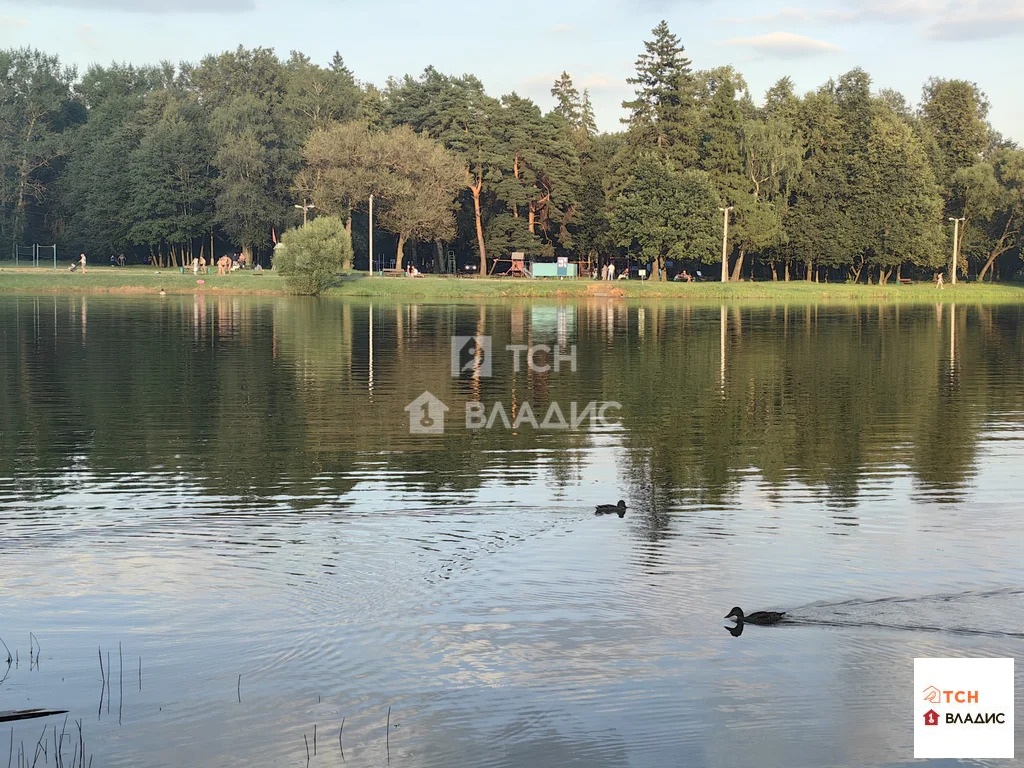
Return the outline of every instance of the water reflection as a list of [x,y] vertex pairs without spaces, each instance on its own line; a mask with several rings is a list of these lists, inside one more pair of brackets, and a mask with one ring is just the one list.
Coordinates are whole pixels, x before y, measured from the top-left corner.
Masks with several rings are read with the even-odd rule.
[[[977,436],[989,417],[1020,413],[1022,398],[1016,308],[937,307],[932,325],[926,308],[836,308],[823,315],[819,307],[719,308],[713,327],[710,312],[697,309],[603,301],[551,306],[469,306],[391,305],[375,313],[373,305],[196,296],[145,302],[96,300],[91,344],[86,345],[89,298],[6,299],[4,344],[5,476],[45,486],[53,477],[23,478],[16,470],[18,456],[33,451],[47,467],[87,464],[93,472],[173,470],[195,478],[211,492],[276,496],[280,482],[301,486],[325,470],[336,478],[351,471],[352,452],[397,449],[384,460],[395,470],[430,470],[434,480],[472,488],[509,465],[509,449],[541,444],[556,451],[547,468],[559,472],[609,437],[583,433],[510,435],[457,429],[429,445],[411,441],[404,428],[404,406],[426,389],[458,412],[467,400],[529,402],[535,412],[553,402],[613,399],[623,403],[620,472],[636,494],[651,496],[653,506],[720,502],[754,469],[773,491],[795,481],[824,494],[832,507],[853,505],[895,461],[904,464],[916,492],[942,501],[961,499],[977,470]],[[449,336],[494,336],[495,374],[464,377],[449,376]],[[576,344],[578,371],[515,370],[506,345],[548,343],[562,357]],[[62,329],[58,304],[73,310]],[[948,335],[948,355],[940,354],[936,343]],[[77,350],[66,345],[72,334],[82,340]]]
[[[24,661],[31,630],[43,645],[42,664],[16,665],[0,688],[0,709],[58,704],[82,719],[100,765],[303,765],[305,737],[345,729],[345,758],[354,765],[395,765],[670,764],[733,765],[737,750],[757,750],[765,765],[910,764],[909,727],[904,720],[913,655],[1018,655],[1021,597],[1006,586],[1020,583],[1024,526],[1015,497],[1024,445],[1024,374],[1020,311],[1012,307],[701,307],[592,299],[576,303],[412,304],[201,296],[144,299],[0,298],[0,632]],[[572,430],[467,430],[458,423],[467,401],[545,412],[551,403],[618,400],[623,406],[616,425]],[[721,607],[738,604],[779,606],[801,621],[732,639],[721,635]],[[405,407],[426,389],[442,398],[455,417],[441,437],[410,436]],[[493,374],[452,376],[449,336],[493,336]],[[98,650],[119,670],[118,643],[128,661],[142,659],[145,684],[106,692],[97,714]],[[516,367],[507,345],[548,345],[540,364],[575,350],[576,370]],[[627,516],[596,517],[593,505],[623,497]],[[398,727],[383,739],[388,707]],[[318,765],[341,758],[321,751]]]

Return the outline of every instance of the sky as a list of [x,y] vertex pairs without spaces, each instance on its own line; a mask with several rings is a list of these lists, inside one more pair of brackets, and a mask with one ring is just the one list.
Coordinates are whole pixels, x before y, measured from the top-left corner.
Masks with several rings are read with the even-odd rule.
[[859,65],[870,73],[875,87],[897,89],[915,106],[929,76],[975,81],[990,98],[992,126],[1009,138],[1024,144],[1024,105],[1015,86],[1024,60],[1024,0],[655,0],[523,0],[469,4],[406,0],[304,0],[298,3],[275,0],[0,0],[0,48],[27,45],[58,53],[64,61],[84,68],[93,63],[197,60],[204,55],[241,45],[273,47],[282,57],[295,48],[325,65],[337,49],[360,80],[381,85],[389,77],[421,72],[428,64],[451,74],[474,73],[494,96],[514,91],[551,108],[550,85],[562,70],[569,71],[580,88],[589,88],[601,130],[617,130],[630,89],[626,81],[652,28],[663,18],[683,42],[696,70],[730,64],[743,74],[757,102],[771,83],[788,74],[803,93]]

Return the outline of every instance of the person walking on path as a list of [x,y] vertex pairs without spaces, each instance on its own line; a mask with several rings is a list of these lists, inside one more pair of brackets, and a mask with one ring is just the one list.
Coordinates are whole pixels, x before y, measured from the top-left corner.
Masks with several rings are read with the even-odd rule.
[[937,277],[936,284],[938,289],[944,289],[944,275],[940,272]]

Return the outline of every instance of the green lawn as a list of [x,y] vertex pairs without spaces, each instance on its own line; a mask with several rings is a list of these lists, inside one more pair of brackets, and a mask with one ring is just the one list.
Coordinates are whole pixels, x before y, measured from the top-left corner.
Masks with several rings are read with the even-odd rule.
[[[326,293],[331,296],[389,297],[400,299],[566,298],[570,297],[678,299],[693,301],[741,300],[755,302],[805,302],[824,301],[869,303],[886,302],[930,303],[935,302],[1024,303],[1024,285],[963,283],[940,290],[930,283],[879,286],[793,282],[693,283],[667,283],[628,281],[603,282],[583,279],[578,280],[432,277],[412,278],[367,277],[364,272],[342,276]],[[0,293],[71,293],[158,294],[161,289],[169,293],[287,294],[287,286],[275,272],[237,272],[226,276],[200,275],[205,284],[200,285],[190,271],[182,275],[177,269],[92,267],[86,274],[41,269],[0,267]]]
[[[51,269],[19,268],[0,266],[0,293],[87,293],[158,294],[162,288],[168,293],[194,293],[198,292],[227,293],[285,293],[286,288],[281,278],[271,271],[260,272],[244,271],[218,277],[215,267],[210,275],[194,276],[190,270],[183,274],[176,268],[133,267],[117,268],[107,266],[89,267],[84,275],[80,272],[70,273],[65,267],[55,272]],[[206,281],[202,286],[196,284],[199,279]]]

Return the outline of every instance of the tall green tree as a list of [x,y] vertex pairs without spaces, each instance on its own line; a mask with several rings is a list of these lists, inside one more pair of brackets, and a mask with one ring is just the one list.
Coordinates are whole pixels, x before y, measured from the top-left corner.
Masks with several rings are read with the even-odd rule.
[[884,101],[878,101],[874,107],[866,156],[866,195],[872,203],[858,222],[869,248],[867,261],[879,269],[879,283],[886,283],[894,270],[898,270],[907,260],[915,265],[934,268],[944,263],[941,232],[942,200],[927,156],[905,121]]
[[989,110],[988,100],[976,84],[961,80],[947,80],[932,77],[923,88],[921,111],[924,123],[937,143],[940,153],[940,167],[936,169],[940,183],[948,185],[957,171],[975,164],[981,157],[988,145],[989,130],[985,121]]
[[[45,209],[58,169],[56,164],[70,152],[73,128],[83,119],[72,96],[71,87],[76,75],[75,69],[61,64],[59,58],[34,49],[0,50],[0,242],[4,247],[21,245],[32,218],[46,219]],[[36,231],[44,229],[37,224]]]
[[188,87],[195,90],[200,101],[210,108],[210,125],[215,141],[213,163],[218,172],[214,220],[228,238],[250,254],[270,245],[271,230],[294,218],[292,203],[292,185],[300,163],[302,142],[289,143],[283,103],[287,90],[284,67],[271,48],[246,49],[240,46],[236,50],[205,58],[197,65],[183,67]]
[[739,280],[747,250],[769,245],[771,241],[764,233],[766,223],[774,220],[773,212],[764,210],[752,193],[751,184],[745,172],[741,143],[744,120],[744,107],[739,97],[746,89],[746,84],[729,66],[706,73],[702,72],[698,78],[702,105],[701,116],[699,161],[702,169],[706,171],[718,194],[722,207],[734,206],[735,227],[732,233],[740,248],[732,279]]
[[449,239],[454,236],[454,200],[463,183],[464,168],[459,158],[430,138],[413,132],[408,126],[401,126],[380,136],[384,148],[375,172],[382,176],[379,193],[383,203],[380,218],[381,226],[397,235],[396,268],[403,269],[404,247],[408,241],[429,241]]
[[77,95],[88,112],[88,122],[78,130],[58,187],[67,231],[61,243],[62,247],[103,252],[127,250],[132,244],[133,215],[132,208],[136,172],[130,160],[137,148],[146,129],[145,111],[147,98],[163,85],[166,73],[160,68],[148,67],[138,68],[125,64],[90,67],[76,88]]
[[[205,253],[206,240],[212,230],[215,189],[214,170],[211,162],[212,142],[201,107],[180,90],[164,90],[151,95],[144,113],[145,128],[139,144],[130,157],[132,178],[131,199],[128,206],[133,222],[129,235],[132,242],[147,245],[159,261],[165,245],[174,263],[176,254],[186,263],[200,251]],[[207,261],[214,262],[210,251]]]
[[848,266],[856,279],[864,265],[863,259],[857,260],[854,245],[856,224],[848,212],[847,201],[851,193],[848,188],[846,148],[849,138],[835,93],[834,82],[803,98],[801,105],[798,128],[807,139],[807,151],[792,193],[792,203],[786,211],[784,222],[793,259],[804,264],[806,280],[812,280],[814,262]]
[[313,131],[324,128],[332,123],[356,120],[359,116],[363,95],[352,73],[345,64],[340,54],[336,52],[330,66],[325,68],[313,63],[309,57],[297,51],[292,51],[282,70],[284,89],[281,107],[283,111],[287,134],[293,146],[301,147]]
[[373,174],[378,152],[373,136],[365,123],[361,122],[330,123],[313,131],[309,137],[303,151],[304,165],[296,180],[296,190],[303,197],[308,195],[317,210],[339,217],[343,221],[351,240],[352,226],[352,213],[366,204],[370,194],[374,192]]
[[625,120],[634,143],[640,147],[658,147],[683,166],[691,165],[697,161],[698,131],[698,117],[695,99],[697,85],[682,43],[663,20],[652,31],[653,39],[644,42],[644,50],[635,62],[636,73],[626,81],[636,89],[634,98],[622,104],[631,113]]
[[418,80],[407,75],[401,82],[390,82],[385,97],[384,119],[393,124],[407,125],[436,139],[461,158],[464,168],[465,188],[469,193],[479,259],[480,275],[487,272],[487,249],[484,235],[487,204],[486,196],[493,195],[492,184],[500,180],[501,170],[508,155],[501,143],[501,103],[487,95],[480,81],[473,76],[449,77],[429,67]]
[[272,115],[266,103],[251,96],[239,96],[213,111],[211,125],[214,135],[221,137],[212,160],[219,173],[216,180],[215,221],[231,240],[250,254],[269,243],[272,228],[285,220],[289,209],[281,175],[284,154]]
[[953,193],[963,205],[962,213],[965,219],[962,229],[961,255],[965,261],[979,264],[978,278],[982,280],[994,273],[997,260],[1005,254],[1021,257],[1021,234],[1024,217],[1024,150],[1012,148],[1001,148],[994,151],[988,159],[957,171],[952,178]]
[[706,173],[691,169],[679,171],[673,162],[652,152],[638,158],[625,183],[611,202],[611,231],[616,243],[638,257],[655,263],[660,280],[668,279],[664,268],[668,259],[691,259],[706,263],[713,262],[718,241],[717,214],[717,195]]
[[573,216],[579,184],[579,158],[575,146],[560,129],[563,120],[560,115],[543,116],[539,108],[531,101],[513,93],[503,97],[499,146],[506,154],[504,162],[499,164],[500,179],[495,186],[497,196],[514,219],[524,218],[529,239],[535,238],[547,256],[551,256],[558,245],[570,239],[567,227]]
[[553,112],[558,115],[574,128],[581,127],[583,118],[582,111],[582,103],[580,93],[574,84],[572,78],[567,72],[563,71],[551,88],[551,95],[555,98],[556,104]]

